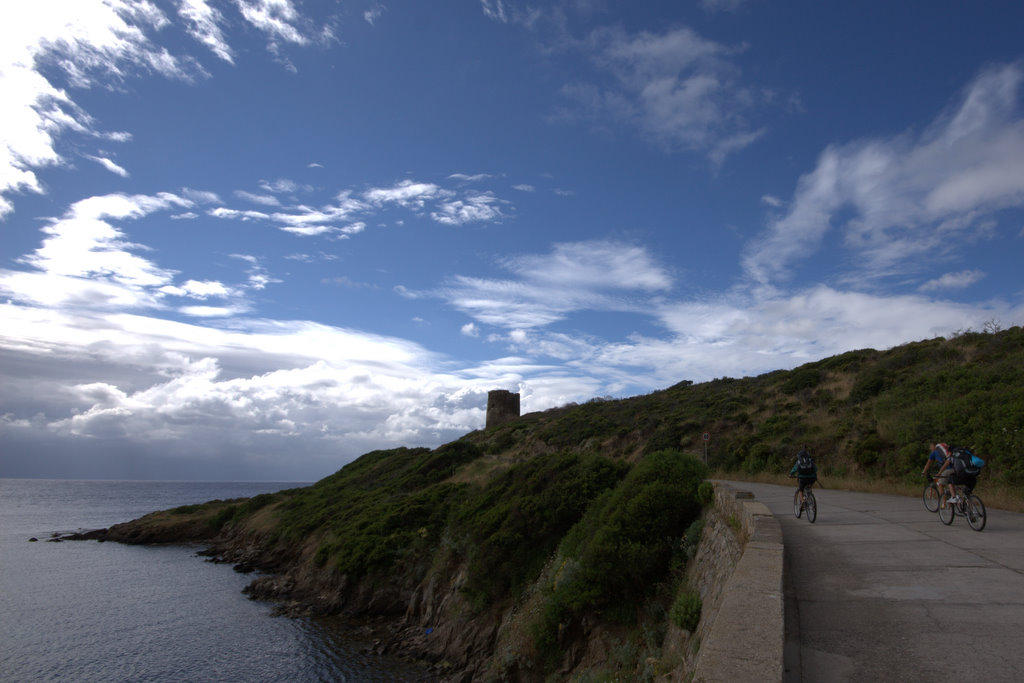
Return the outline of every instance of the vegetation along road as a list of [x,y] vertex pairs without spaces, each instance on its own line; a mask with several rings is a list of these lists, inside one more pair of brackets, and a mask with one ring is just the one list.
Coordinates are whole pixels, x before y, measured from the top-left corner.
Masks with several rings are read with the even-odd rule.
[[[786,637],[786,681],[952,681],[957,680],[1024,681],[1024,514],[988,509],[988,523],[983,532],[974,532],[960,516],[949,527],[941,524],[936,514],[925,511],[921,499],[816,488],[819,515],[814,525],[792,515],[792,495],[795,488],[746,482],[730,482],[740,490],[751,491],[780,519],[785,545]],[[984,485],[976,491],[984,499]]]

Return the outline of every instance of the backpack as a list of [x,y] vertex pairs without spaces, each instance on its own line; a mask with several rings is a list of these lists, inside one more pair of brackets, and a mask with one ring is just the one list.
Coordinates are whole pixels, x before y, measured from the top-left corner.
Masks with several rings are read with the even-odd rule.
[[813,476],[815,473],[814,461],[811,455],[804,450],[802,450],[798,453],[797,460],[797,468],[798,476]]
[[955,472],[959,475],[976,476],[979,474],[984,463],[982,459],[974,455],[969,449],[962,447],[951,448],[951,455]]

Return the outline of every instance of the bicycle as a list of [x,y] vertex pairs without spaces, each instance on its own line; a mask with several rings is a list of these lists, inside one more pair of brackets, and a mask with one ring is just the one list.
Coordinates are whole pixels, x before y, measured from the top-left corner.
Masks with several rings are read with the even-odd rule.
[[811,489],[813,482],[804,488],[805,499],[802,504],[800,500],[800,490],[798,489],[794,493],[793,508],[795,517],[799,519],[805,509],[807,513],[807,520],[811,523],[815,522],[817,513],[816,500]]
[[972,489],[962,485],[955,485],[955,490],[959,500],[955,503],[949,503],[950,496],[948,491],[944,492],[940,502],[939,519],[946,525],[951,525],[955,517],[959,515],[966,518],[971,528],[979,532],[983,530],[987,522],[987,514],[982,500],[976,495],[972,493]]
[[942,495],[941,489],[937,483],[937,477],[927,474],[922,476],[928,477],[929,481],[925,486],[922,495],[924,506],[930,512],[938,512],[940,508],[940,503]]

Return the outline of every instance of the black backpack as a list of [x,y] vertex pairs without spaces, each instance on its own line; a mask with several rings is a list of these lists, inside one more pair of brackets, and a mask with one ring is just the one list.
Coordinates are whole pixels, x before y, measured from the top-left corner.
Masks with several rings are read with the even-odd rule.
[[802,450],[798,453],[797,460],[797,471],[799,476],[812,476],[815,471],[813,458],[806,450]]
[[958,475],[973,476],[977,476],[980,472],[980,468],[974,462],[974,455],[968,448],[962,447],[953,447],[950,452],[954,469]]

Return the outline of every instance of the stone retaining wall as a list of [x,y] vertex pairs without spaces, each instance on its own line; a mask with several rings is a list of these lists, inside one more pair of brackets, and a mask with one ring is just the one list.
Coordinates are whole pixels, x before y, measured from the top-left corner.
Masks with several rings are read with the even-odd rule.
[[680,669],[692,674],[692,682],[782,681],[784,673],[783,650],[784,640],[783,549],[781,526],[765,505],[754,500],[752,495],[723,484],[715,484],[716,506],[708,516],[700,546],[692,564],[689,579],[691,587],[700,592],[703,604],[701,622],[693,635],[695,655]]

